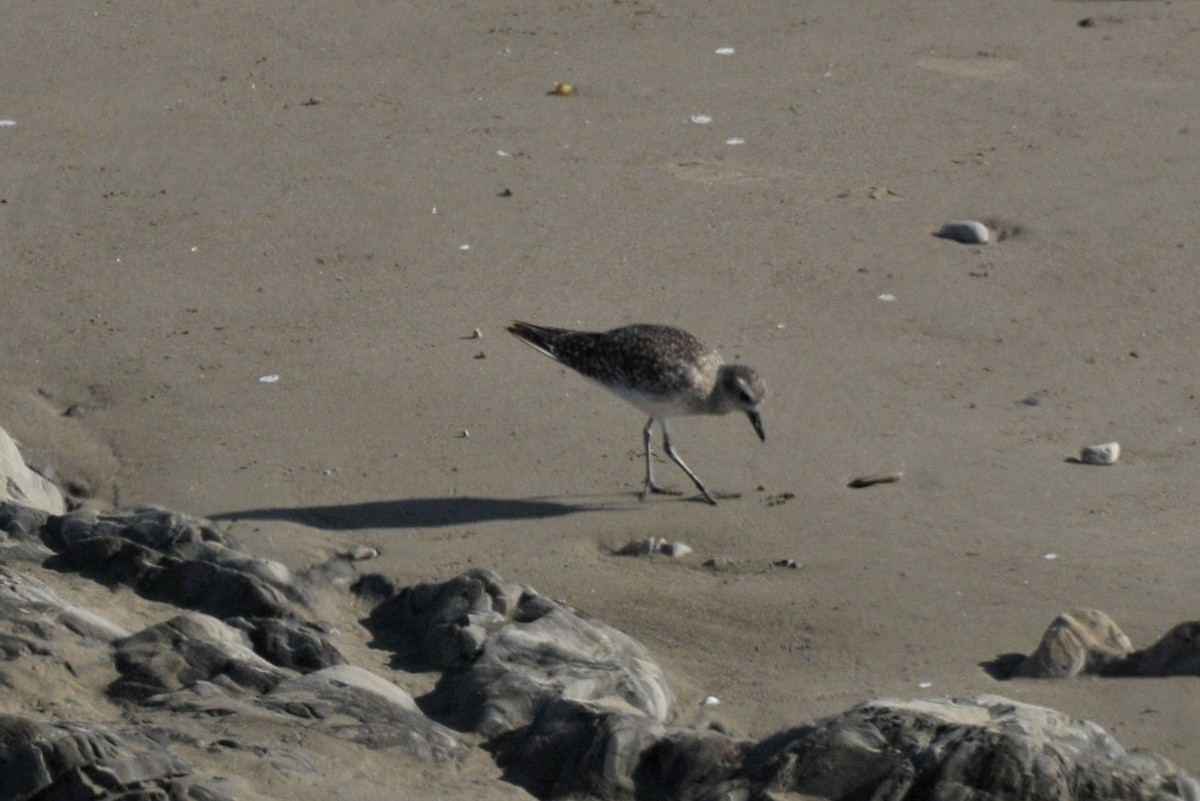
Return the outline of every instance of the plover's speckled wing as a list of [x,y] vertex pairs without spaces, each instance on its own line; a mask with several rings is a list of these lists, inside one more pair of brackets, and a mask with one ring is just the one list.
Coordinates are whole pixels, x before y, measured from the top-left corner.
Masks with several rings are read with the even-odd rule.
[[690,333],[661,325],[637,324],[602,332],[573,331],[515,323],[509,330],[524,341],[568,367],[605,386],[649,414],[669,416],[704,412],[707,399],[711,394],[722,358]]

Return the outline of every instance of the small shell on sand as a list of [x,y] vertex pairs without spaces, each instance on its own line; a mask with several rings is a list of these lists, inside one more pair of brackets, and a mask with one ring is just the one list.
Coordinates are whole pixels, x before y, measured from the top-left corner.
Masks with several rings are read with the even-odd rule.
[[1081,449],[1080,460],[1083,464],[1102,465],[1110,465],[1115,463],[1120,455],[1120,446],[1116,441],[1097,445],[1085,446]]
[[576,90],[573,84],[560,82],[556,84],[549,94],[562,97],[572,96]]
[[617,555],[639,556],[659,553],[664,554],[672,558],[677,558],[685,556],[693,552],[691,547],[681,542],[670,542],[663,538],[651,536],[644,539],[631,541],[616,552]]
[[987,244],[990,236],[987,226],[980,222],[971,220],[956,220],[945,223],[935,235],[941,238],[949,239],[966,244]]

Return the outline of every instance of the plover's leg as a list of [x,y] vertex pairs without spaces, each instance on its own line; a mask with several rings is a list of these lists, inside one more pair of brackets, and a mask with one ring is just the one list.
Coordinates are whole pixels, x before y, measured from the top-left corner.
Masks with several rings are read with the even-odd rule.
[[[643,430],[643,435],[646,464],[646,476],[643,490],[639,497],[643,500],[648,493],[659,494],[677,495],[681,493],[660,487],[654,479],[652,466],[653,462],[652,451],[652,428],[655,421],[652,416],[647,423]],[[665,432],[665,420],[663,424]]]
[[716,505],[717,501],[714,497],[689,467],[684,463],[675,450],[670,439],[670,432],[667,419],[663,418],[660,422],[663,434],[664,449],[670,457],[690,478],[709,504]]

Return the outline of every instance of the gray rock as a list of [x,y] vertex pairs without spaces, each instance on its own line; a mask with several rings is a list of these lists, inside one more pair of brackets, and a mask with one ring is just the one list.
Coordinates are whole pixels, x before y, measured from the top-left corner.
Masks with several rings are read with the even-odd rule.
[[1081,448],[1079,460],[1082,464],[1097,465],[1113,465],[1119,459],[1121,450],[1119,443],[1115,442],[1108,442],[1102,444],[1085,446]]
[[602,703],[624,711],[638,711],[660,721],[671,716],[675,700],[664,673],[643,646],[626,635],[567,606],[544,597],[524,585],[507,582],[489,570],[472,570],[444,583],[417,585],[376,606],[367,622],[380,644],[395,648],[399,661],[417,669],[439,668],[444,674],[435,691],[422,699],[424,708],[436,719],[444,716],[454,727],[494,736],[530,723],[545,703],[561,698]]
[[364,669],[349,665],[339,665],[283,681],[257,702],[262,705],[298,717],[316,721],[334,736],[352,740],[373,749],[400,748],[418,759],[439,762],[462,762],[470,750],[452,731],[426,718],[410,695],[398,686]]
[[177,691],[201,681],[213,682],[229,692],[266,692],[291,674],[259,657],[252,649],[245,634],[212,617],[198,613],[188,613],[143,630],[116,643],[115,665],[121,676],[108,687],[112,697],[142,700],[161,693]]
[[224,538],[216,529],[194,518],[152,506],[143,506],[125,510],[112,510],[103,512],[81,509],[53,519],[48,534],[48,545],[56,551],[61,551],[83,540],[94,538],[120,538],[165,553],[182,544],[210,541],[225,544]]
[[1156,677],[1186,675],[1200,675],[1200,621],[1180,623],[1147,649],[1135,650],[1130,641],[1107,614],[1094,609],[1076,609],[1055,619],[1045,633],[1037,649],[1018,664],[1012,672],[1012,676],[1040,678],[1067,678],[1079,675]]
[[211,799],[215,801],[232,801],[232,796],[223,791],[218,782],[200,780],[192,775],[192,769],[160,743],[145,733],[129,727],[114,727],[98,724],[43,724],[21,717],[0,714],[0,801],[21,801],[25,799],[117,801],[160,801],[164,799]]
[[567,701],[546,704],[532,724],[497,738],[494,751],[507,777],[540,798],[649,798],[684,801],[767,800],[788,797],[851,801],[868,798],[895,801],[1066,801],[1100,799],[1139,801],[1194,800],[1200,797],[1200,785],[1169,762],[1157,757],[1128,753],[1100,727],[1045,708],[1016,703],[995,695],[966,700],[937,699],[906,701],[883,699],[865,702],[840,715],[780,733],[754,745],[716,732],[671,727],[646,717]]
[[41,561],[54,552],[42,544],[40,535],[49,515],[43,510],[9,501],[1,501],[0,506],[0,561],[6,562],[19,561]]
[[1134,650],[1130,640],[1106,613],[1093,609],[1076,609],[1058,616],[1045,632],[1037,649],[1016,666],[1013,676],[1039,678],[1065,678],[1082,674],[1105,675],[1123,671],[1122,663]]
[[4,565],[0,565],[0,624],[22,634],[26,638],[34,638],[48,643],[62,636],[69,636],[92,643],[108,643],[127,636],[129,632],[89,610],[65,601],[43,582],[14,570]]
[[973,699],[875,700],[862,703],[845,713],[773,737],[748,751],[740,767],[729,779],[696,796],[704,800],[735,797],[766,799],[785,792],[829,799],[948,799],[979,801],[1067,801],[1095,799],[1141,801],[1200,798],[1200,784],[1163,758],[1129,753],[1098,725],[1048,709],[985,694]]
[[312,623],[272,618],[246,618],[236,617],[225,621],[231,626],[244,632],[256,653],[274,665],[302,672],[310,672],[347,662],[321,626]]
[[545,705],[534,723],[498,737],[494,745],[497,762],[505,771],[505,776],[539,798],[587,797],[608,798],[692,798],[695,791],[727,779],[748,745],[720,733],[669,726],[645,715],[617,711],[583,703],[561,700]]
[[87,609],[68,602],[42,581],[0,564],[0,682],[7,711],[18,712],[29,702],[46,697],[68,705],[94,696],[93,683],[106,683],[112,676],[108,644],[127,635],[127,631]]
[[1161,676],[1200,675],[1200,621],[1191,621],[1177,625],[1153,645],[1130,656],[1122,673],[1141,676]]
[[308,604],[311,591],[293,578],[284,566],[243,553],[209,525],[197,520],[153,507],[141,507],[132,510],[99,514],[84,510],[48,519],[42,538],[57,555],[50,566],[78,572],[105,583],[129,585],[145,597],[222,617],[238,615],[287,618],[297,614],[293,604]]
[[62,514],[65,509],[65,503],[62,494],[52,481],[31,469],[28,465],[18,445],[4,430],[0,428],[0,501],[11,501],[52,514]]

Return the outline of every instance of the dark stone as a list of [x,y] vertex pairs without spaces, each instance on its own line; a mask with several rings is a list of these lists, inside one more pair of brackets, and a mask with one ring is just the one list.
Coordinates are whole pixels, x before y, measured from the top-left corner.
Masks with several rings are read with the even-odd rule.
[[1093,609],[1076,609],[1058,616],[1046,630],[1037,649],[1013,668],[1012,675],[1016,677],[1041,678],[1064,678],[1080,675],[1110,675],[1124,671],[1124,661],[1134,650],[1128,638],[1106,613]]
[[202,681],[215,683],[229,691],[267,692],[290,674],[270,664],[253,652],[244,634],[211,617],[197,613],[189,613],[143,630],[116,643],[116,667],[122,676],[108,687],[111,697],[141,700],[160,693],[183,689]]
[[426,717],[409,694],[390,682],[364,669],[349,665],[341,665],[285,680],[259,699],[258,704],[308,720],[319,721],[318,725],[334,736],[351,740],[372,749],[399,748],[420,760],[460,763],[470,751],[453,732]]
[[883,699],[865,702],[840,715],[775,736],[748,751],[740,768],[726,781],[698,796],[707,801],[741,787],[751,799],[769,798],[774,793],[791,793],[839,801],[871,798],[1054,801],[1161,801],[1200,798],[1200,785],[1165,759],[1126,751],[1098,725],[1045,708],[1014,702],[998,696],[982,696],[972,699],[899,701]]
[[15,801],[35,798],[41,801],[159,801],[165,799],[194,799],[198,801],[233,801],[216,783],[195,779],[190,767],[153,738],[136,729],[95,724],[41,724],[18,716],[0,715],[0,801]]
[[414,669],[440,669],[444,674],[435,691],[421,699],[422,707],[432,716],[458,728],[494,736],[530,723],[545,703],[561,698],[612,704],[621,709],[639,711],[661,721],[673,714],[674,697],[664,673],[644,647],[628,636],[565,605],[549,599],[520,584],[503,581],[494,571],[472,570],[444,583],[417,585],[378,605],[365,622],[378,642],[394,649],[399,663]]
[[297,615],[295,604],[308,605],[312,593],[282,565],[248,555],[208,525],[194,519],[152,507],[141,507],[134,510],[101,514],[80,510],[64,516],[51,516],[45,527],[44,542],[58,554],[46,563],[54,569],[75,571],[108,585],[128,585],[145,597],[221,617],[239,615],[287,618]]
[[1158,641],[1149,647],[1130,655],[1123,673],[1127,675],[1146,676],[1200,676],[1200,621],[1191,621],[1176,625]]
[[225,621],[231,626],[244,632],[256,653],[274,665],[305,673],[340,664],[346,664],[346,660],[317,624],[282,620],[275,618],[245,618],[237,617]]
[[569,701],[557,701],[545,705],[536,720],[528,726],[502,735],[492,743],[497,762],[505,770],[505,777],[540,798],[574,797],[659,799],[692,798],[699,791],[728,776],[744,750],[745,745],[718,732],[671,727],[645,716]]
[[1,501],[0,506],[0,561],[40,561],[53,553],[42,544],[40,535],[49,515],[42,510],[9,501]]
[[6,626],[16,639],[29,642],[35,639],[49,644],[66,636],[88,643],[109,643],[119,638],[128,636],[128,632],[88,610],[66,602],[43,582],[0,564],[0,625]]

